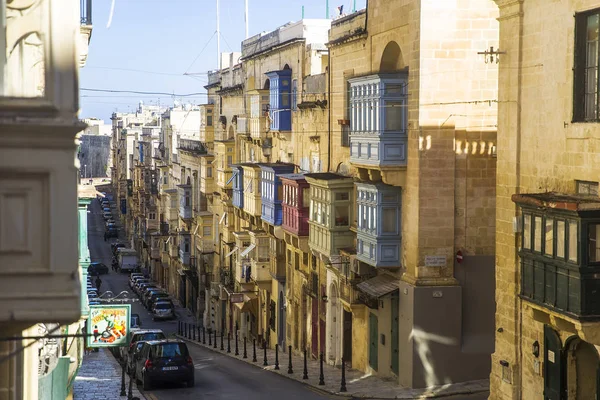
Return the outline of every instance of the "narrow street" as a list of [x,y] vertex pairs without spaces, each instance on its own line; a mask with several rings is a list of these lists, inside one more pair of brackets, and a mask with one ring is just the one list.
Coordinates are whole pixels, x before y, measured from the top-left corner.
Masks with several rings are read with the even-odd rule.
[[[221,399],[239,399],[256,400],[268,398],[284,398],[288,400],[310,400],[343,398],[338,396],[322,394],[305,385],[218,353],[192,345],[188,345],[196,368],[196,387],[187,389],[184,385],[164,385],[143,393],[150,400]],[[103,242],[104,224],[99,203],[93,200],[88,215],[88,232],[90,253],[93,262],[102,262],[109,266],[111,265],[112,255],[109,242]],[[161,328],[168,336],[177,332],[177,321],[153,321],[148,311],[138,302],[132,302],[132,313],[138,313],[142,321],[142,328]],[[130,292],[127,275],[116,273],[111,270],[110,274],[102,276],[102,292],[109,290],[116,294],[126,290]],[[446,398],[457,400],[485,400],[485,395],[479,394],[468,396],[452,396]],[[186,312],[179,308],[179,313]]]

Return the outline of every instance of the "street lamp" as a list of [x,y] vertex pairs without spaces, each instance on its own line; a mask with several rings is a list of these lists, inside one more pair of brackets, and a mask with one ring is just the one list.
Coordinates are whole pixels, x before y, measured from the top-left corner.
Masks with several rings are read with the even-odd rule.
[[272,139],[270,138],[266,138],[263,142],[261,147],[263,155],[267,159],[271,157],[272,147]]
[[84,179],[87,178],[86,169],[87,165],[84,164]]

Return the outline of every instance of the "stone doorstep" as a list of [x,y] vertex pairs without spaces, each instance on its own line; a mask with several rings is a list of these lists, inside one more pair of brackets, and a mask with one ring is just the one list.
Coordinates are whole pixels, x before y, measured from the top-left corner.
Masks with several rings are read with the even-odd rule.
[[[315,383],[316,379],[312,378],[314,382],[302,379],[303,369],[303,364],[293,366],[294,374],[288,374],[288,358],[287,353],[280,352],[279,357],[279,364],[280,370],[274,370],[275,350],[267,349],[269,365],[263,366],[263,349],[257,349],[257,363],[252,362],[252,350],[247,351],[248,359],[242,359],[243,345],[239,349],[240,356],[234,356],[235,347],[231,345],[231,353],[226,353],[227,345],[224,341],[224,350],[220,351],[220,336],[217,349],[211,346],[204,345],[200,342],[188,339],[181,335],[174,334],[180,339],[195,345],[249,364],[294,380],[319,391],[324,394],[328,394],[359,399],[400,399],[407,400],[433,398],[441,398],[458,395],[466,395],[489,392],[489,380],[483,380],[464,382],[425,389],[414,389],[404,388],[383,378],[373,376],[377,381],[378,393],[373,393],[373,385],[368,384],[361,387],[360,381],[356,384],[349,383],[354,378],[359,378],[363,375],[361,371],[351,370],[346,370],[346,385],[349,392],[339,392],[341,369],[328,364],[324,364],[324,370],[338,370],[334,380],[330,374],[325,374],[325,386],[320,386]],[[318,362],[314,365],[315,361],[311,360],[308,367],[309,377],[318,376],[319,372]],[[352,390],[351,384],[355,386],[355,390]],[[381,389],[381,385],[388,386]]]

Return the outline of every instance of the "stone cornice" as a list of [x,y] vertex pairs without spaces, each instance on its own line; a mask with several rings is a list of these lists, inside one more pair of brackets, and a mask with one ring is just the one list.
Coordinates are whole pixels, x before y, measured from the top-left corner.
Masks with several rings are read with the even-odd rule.
[[522,7],[524,0],[494,0],[499,7],[500,15],[497,20],[500,21],[523,15]]
[[33,119],[22,120],[18,119],[0,119],[0,147],[24,148],[52,148],[75,149],[76,145],[76,134],[84,129],[88,125],[79,121],[68,122],[61,120]]

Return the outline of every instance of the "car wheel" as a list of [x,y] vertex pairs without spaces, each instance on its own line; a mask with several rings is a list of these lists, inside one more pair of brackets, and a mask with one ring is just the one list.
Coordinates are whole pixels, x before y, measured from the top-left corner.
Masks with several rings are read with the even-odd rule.
[[151,388],[151,382],[149,378],[145,375],[144,374],[142,378],[143,380],[143,390],[150,390]]
[[188,388],[194,387],[195,385],[195,380],[192,376],[192,378],[186,382]]

